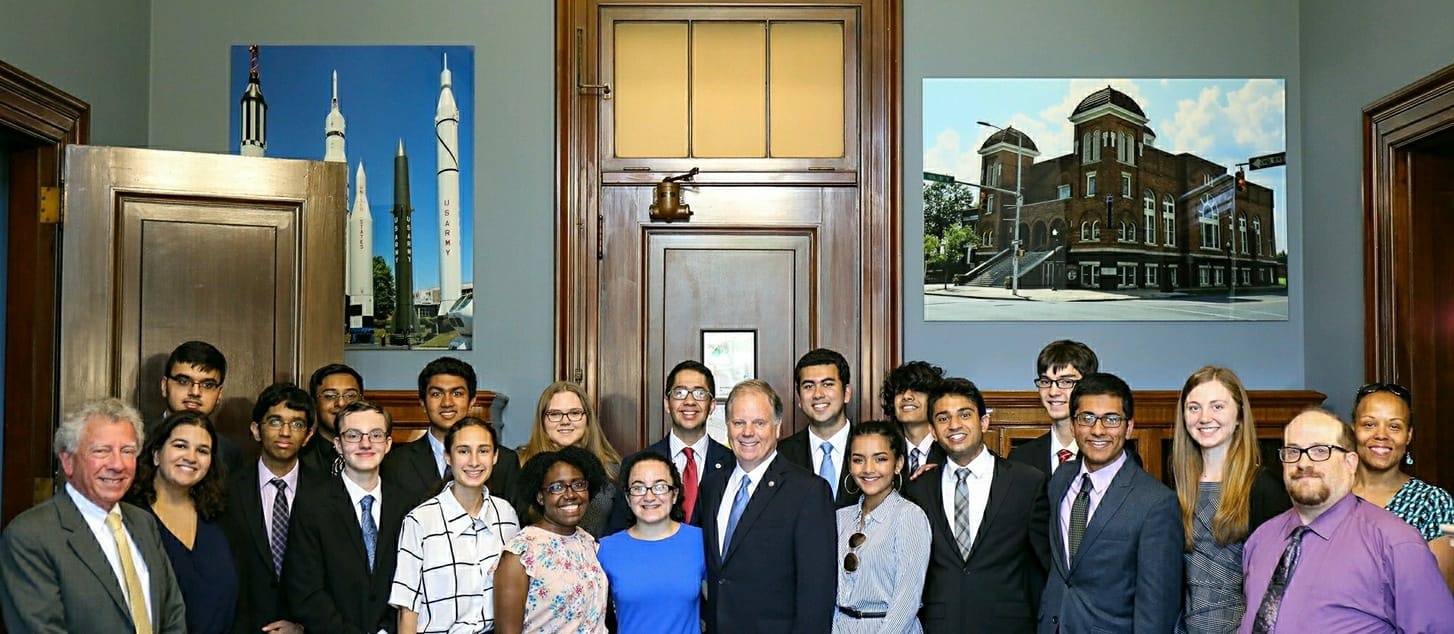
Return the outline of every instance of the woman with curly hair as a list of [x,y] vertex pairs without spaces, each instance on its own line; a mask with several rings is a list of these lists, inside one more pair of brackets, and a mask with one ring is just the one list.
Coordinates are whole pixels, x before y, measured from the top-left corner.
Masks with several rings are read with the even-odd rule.
[[[543,391],[538,401],[530,437],[526,444],[518,449],[521,464],[542,452],[555,451],[565,447],[576,447],[591,453],[605,470],[607,480],[601,490],[592,496],[579,525],[596,538],[603,536],[617,491],[611,480],[615,478],[621,462],[621,455],[610,445],[590,404],[591,400],[583,387],[574,382],[560,381],[551,384]],[[515,493],[514,506],[522,519],[526,518],[535,492],[527,487],[520,487]]]
[[587,450],[569,446],[536,454],[524,464],[518,485],[521,491],[531,492],[530,508],[537,520],[519,531],[506,545],[494,572],[494,601],[495,631],[499,634],[519,634],[523,632],[596,634],[606,632],[605,621],[608,579],[597,558],[597,541],[579,525],[586,512],[587,501],[601,491],[608,479],[599,461]]
[[224,509],[225,481],[221,460],[213,461],[218,439],[213,422],[204,414],[188,411],[169,415],[149,436],[138,461],[138,468],[129,501],[152,512],[158,520],[161,538],[183,596],[188,633],[199,634],[227,632],[231,629],[239,590],[235,567],[226,537],[217,521]]

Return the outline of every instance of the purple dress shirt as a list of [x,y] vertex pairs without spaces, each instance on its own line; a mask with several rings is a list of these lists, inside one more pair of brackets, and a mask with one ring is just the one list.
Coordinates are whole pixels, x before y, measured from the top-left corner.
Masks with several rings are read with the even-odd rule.
[[[1396,516],[1349,493],[1308,525],[1311,530],[1303,539],[1301,553],[1281,603],[1276,632],[1454,632],[1454,601],[1428,546],[1417,531]],[[1250,632],[1264,594],[1293,529],[1302,524],[1295,507],[1265,522],[1248,538],[1243,552],[1244,590],[1247,609],[1238,632]]]

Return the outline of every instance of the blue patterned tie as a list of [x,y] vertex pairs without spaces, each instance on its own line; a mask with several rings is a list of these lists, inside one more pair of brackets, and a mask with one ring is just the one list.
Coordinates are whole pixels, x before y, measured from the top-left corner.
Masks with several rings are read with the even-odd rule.
[[922,452],[919,448],[915,447],[910,453],[909,471],[910,475],[916,474],[920,466]]
[[832,442],[824,441],[820,446],[823,456],[818,473],[823,478],[829,483],[832,495],[835,499],[837,492],[838,482],[834,465],[831,454],[833,447]]
[[280,478],[273,478],[270,482],[276,489],[275,495],[272,507],[272,524],[270,528],[270,546],[276,573],[280,575],[287,539],[290,512],[286,496],[287,483]]
[[366,495],[361,499],[360,504],[362,509],[361,522],[363,536],[370,572],[374,569],[375,556],[378,533],[377,525],[372,516],[371,510],[375,500],[374,496]]
[[736,494],[730,511],[722,548],[722,553],[727,552],[728,546],[739,521],[750,499],[750,478],[744,475],[739,488]]

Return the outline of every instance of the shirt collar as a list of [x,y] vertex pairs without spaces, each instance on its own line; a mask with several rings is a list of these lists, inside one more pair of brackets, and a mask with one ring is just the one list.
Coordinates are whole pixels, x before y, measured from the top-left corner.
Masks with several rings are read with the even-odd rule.
[[810,426],[808,433],[812,445],[809,453],[817,458],[821,452],[819,448],[822,442],[826,441],[832,444],[834,451],[846,455],[846,447],[847,441],[851,427],[851,421],[846,421],[842,427],[829,438],[820,438]]
[[[1307,525],[1309,529],[1323,539],[1330,539],[1342,521],[1354,511],[1355,507],[1364,502],[1350,491]],[[1291,521],[1286,528],[1285,535],[1290,536],[1293,529],[1302,524],[1300,518],[1294,507]]]
[[856,506],[857,512],[855,519],[855,526],[861,521],[864,526],[888,522],[886,518],[897,514],[896,508],[900,501],[905,501],[896,490],[891,490],[877,508],[866,516],[863,515],[863,502],[862,498]]
[[[1076,483],[1082,480],[1082,475],[1089,474],[1095,491],[1105,493],[1128,458],[1124,447],[1119,456],[1109,464],[1093,472],[1088,471],[1083,461],[1080,465],[1080,472],[1076,477]],[[1072,485],[1078,488],[1078,483]]]
[[906,436],[906,443],[908,446],[908,450],[911,451],[916,448],[921,451],[921,456],[926,459],[935,442],[935,438],[933,433],[928,433],[924,438],[917,446],[908,441]]
[[[964,466],[971,470],[969,479],[976,480],[981,480],[992,476],[994,468],[994,458],[987,446],[982,446],[978,455],[971,460],[969,464]],[[942,480],[945,486],[952,492],[954,487],[957,483],[958,477],[956,472],[961,466],[952,460],[946,458],[943,469]]]
[[1059,440],[1057,435],[1053,431],[1050,433],[1050,437],[1052,444],[1052,455],[1063,449],[1071,452],[1072,456],[1079,456],[1079,449],[1074,439],[1073,439],[1067,444],[1062,445]]
[[[271,486],[272,479],[280,476],[276,476],[266,467],[261,458],[259,458],[257,464],[257,469],[259,489],[263,490]],[[290,491],[297,491],[299,472],[299,461],[295,459],[291,469],[285,474],[281,478],[285,483]]]
[[669,450],[672,454],[668,457],[674,457],[682,453],[683,448],[691,447],[696,456],[701,456],[705,461],[708,447],[709,436],[704,433],[695,443],[688,445],[683,441],[673,432],[668,435]]
[[[436,496],[439,500],[445,520],[446,530],[455,535],[462,536],[473,534],[480,531],[489,532],[497,521],[488,491],[484,491],[483,503],[478,517],[471,517],[452,492],[457,483],[453,480],[446,482],[444,490]],[[476,519],[481,529],[476,530]]]
[[102,508],[79,492],[71,483],[67,482],[65,486],[65,490],[75,504],[82,515],[89,523],[103,523],[110,510]]
[[436,464],[439,468],[441,473],[443,472],[444,458],[444,446],[442,440],[436,438],[431,431],[426,429],[425,436],[428,440]]
[[347,475],[341,473],[338,477],[342,479],[344,485],[354,507],[358,507],[361,501],[365,495],[373,495],[376,507],[381,501],[382,479],[374,490],[366,490],[352,481]]
[[[739,462],[735,469],[729,481],[734,482],[739,481],[741,476],[744,474],[751,478],[752,486],[761,483],[764,474],[767,468],[776,458],[779,452],[775,449],[756,467],[750,471],[744,472]],[[735,492],[729,492],[729,496],[735,494]]]

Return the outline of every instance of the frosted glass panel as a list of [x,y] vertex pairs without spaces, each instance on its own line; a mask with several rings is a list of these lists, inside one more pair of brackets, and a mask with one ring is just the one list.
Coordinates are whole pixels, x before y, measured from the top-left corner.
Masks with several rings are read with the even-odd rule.
[[770,28],[771,64],[770,74],[771,86],[771,155],[776,158],[799,157],[841,157],[844,152],[844,89],[843,28],[840,22],[774,22]]
[[616,157],[686,157],[688,153],[688,88],[687,22],[617,22],[614,28],[614,83],[613,90]]
[[766,31],[764,22],[695,22],[693,26],[692,51],[692,156],[697,157],[730,158],[756,158],[766,156]]

